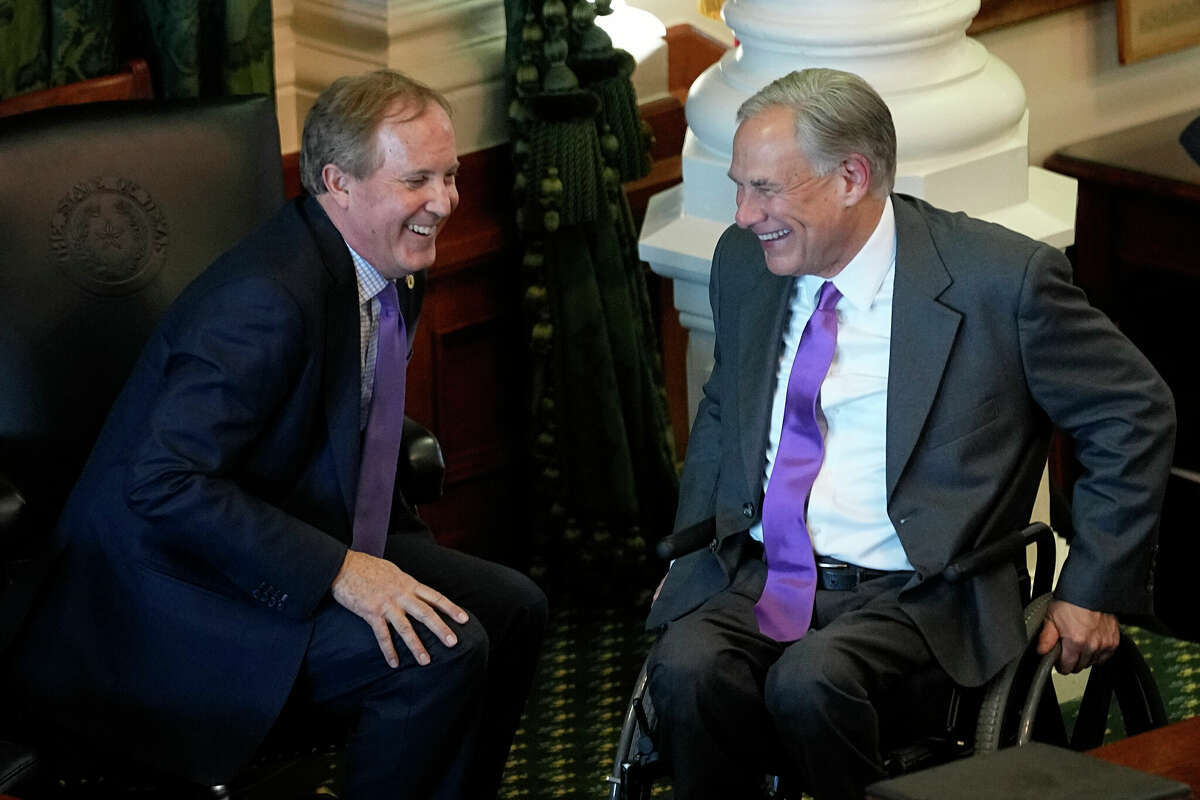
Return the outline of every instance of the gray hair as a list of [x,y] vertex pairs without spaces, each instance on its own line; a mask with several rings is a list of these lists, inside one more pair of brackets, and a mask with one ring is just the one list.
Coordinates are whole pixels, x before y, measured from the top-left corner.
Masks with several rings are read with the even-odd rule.
[[878,93],[862,78],[852,73],[824,68],[810,68],[783,76],[761,89],[742,104],[737,111],[738,124],[773,107],[790,108],[794,115],[797,141],[817,176],[829,175],[848,155],[861,154],[871,166],[871,191],[884,196],[892,190],[896,168],[896,134],[890,111]]
[[451,108],[445,97],[435,90],[397,71],[382,69],[364,74],[339,78],[319,95],[305,120],[299,157],[299,168],[302,185],[307,192],[316,197],[326,191],[322,175],[324,165],[333,164],[356,179],[366,179],[382,165],[383,157],[375,146],[374,135],[384,118],[396,112],[398,104],[404,113],[403,122],[422,116],[429,104],[434,102],[451,115]]

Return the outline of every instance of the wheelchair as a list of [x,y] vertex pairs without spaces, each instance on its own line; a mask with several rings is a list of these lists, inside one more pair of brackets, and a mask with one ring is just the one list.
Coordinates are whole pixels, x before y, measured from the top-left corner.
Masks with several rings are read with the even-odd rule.
[[[1105,663],[1091,668],[1073,726],[1069,734],[1050,675],[1062,645],[1043,656],[1037,653],[1037,641],[1050,597],[1055,561],[1055,541],[1050,527],[1039,521],[948,565],[940,577],[954,584],[1008,561],[1020,565],[1025,602],[1024,617],[1027,644],[1022,654],[985,685],[974,689],[956,686],[936,666],[912,676],[895,691],[878,699],[884,767],[891,778],[963,757],[1038,741],[1078,750],[1092,749],[1102,743],[1114,697],[1129,736],[1167,724],[1165,707],[1145,661],[1131,639],[1122,632],[1117,652]],[[622,725],[610,774],[606,778],[609,800],[649,800],[655,783],[670,776],[670,768],[654,744],[658,721],[647,688],[647,658],[635,682]],[[785,777],[766,775],[762,796],[800,800],[802,787],[789,785]],[[678,540],[672,535],[659,542],[659,556],[669,559],[703,546],[705,542]],[[1036,565],[1032,577],[1024,567],[1027,547],[1035,547]]]

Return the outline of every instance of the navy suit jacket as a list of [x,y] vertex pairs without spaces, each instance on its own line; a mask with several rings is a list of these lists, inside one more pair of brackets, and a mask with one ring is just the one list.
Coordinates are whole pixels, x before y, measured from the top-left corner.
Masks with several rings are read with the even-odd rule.
[[[1042,469],[1028,454],[1045,442],[1050,422],[1073,437],[1085,474],[1075,487],[1073,513],[1076,536],[1055,592],[1065,600],[1100,611],[1146,613],[1151,611],[1150,582],[1159,510],[1173,450],[1175,417],[1170,392],[1150,364],[1071,281],[1071,265],[1059,251],[998,226],[939,210],[912,197],[893,195],[897,240],[888,385],[885,462],[888,513],[915,573],[900,599],[944,669],[960,684],[980,685],[1016,656],[1025,642],[1016,569],[1007,564],[955,586],[937,578],[951,560],[1028,523]],[[716,332],[715,361],[690,437],[682,476],[677,531],[715,517],[715,538],[709,548],[677,560],[647,621],[652,628],[685,614],[728,585],[743,532],[761,518],[763,464],[775,377],[794,279],[770,274],[754,234],[731,226],[716,246],[710,289]]]
[[[314,611],[324,602],[350,542],[360,454],[360,373],[358,299],[354,267],[343,239],[315,199],[295,201],[210,266],[174,303],[150,339],[114,407],[56,530],[63,553],[17,658],[17,668],[35,707],[63,726],[129,748],[149,762],[201,782],[223,782],[247,761],[278,715],[295,681],[311,634]],[[409,331],[414,330],[423,285],[420,274],[414,290],[398,287]],[[391,529],[423,528],[398,493]]]

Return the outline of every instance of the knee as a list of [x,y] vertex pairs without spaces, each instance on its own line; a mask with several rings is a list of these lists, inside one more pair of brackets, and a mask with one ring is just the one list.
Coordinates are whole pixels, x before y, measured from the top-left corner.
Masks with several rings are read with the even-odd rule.
[[688,714],[686,709],[707,706],[709,698],[721,698],[733,692],[746,667],[730,649],[718,647],[698,646],[695,641],[687,642],[685,636],[673,636],[673,630],[669,627],[650,654],[647,671],[649,692],[656,711],[666,719]]
[[518,610],[518,616],[526,630],[537,635],[540,640],[548,625],[548,600],[542,589],[528,577],[518,572],[518,579],[514,593],[515,603]]
[[853,669],[838,658],[835,653],[820,647],[805,648],[794,644],[768,672],[764,685],[764,700],[769,713],[782,729],[803,735],[806,731],[818,736],[828,729],[828,721],[838,707],[847,704],[856,705],[867,697],[866,689],[855,681]]
[[486,675],[489,660],[490,642],[488,634],[484,627],[472,617],[465,624],[451,623],[451,628],[457,638],[457,643],[450,647],[440,643],[428,648],[431,658],[430,666],[440,664],[447,674],[447,679],[458,683],[472,685],[476,682],[481,682]]
[[537,647],[544,637],[548,624],[548,600],[542,589],[527,576],[514,570],[508,570],[502,585],[503,596],[502,601],[507,611],[508,623],[505,639],[509,641],[516,640],[527,646]]

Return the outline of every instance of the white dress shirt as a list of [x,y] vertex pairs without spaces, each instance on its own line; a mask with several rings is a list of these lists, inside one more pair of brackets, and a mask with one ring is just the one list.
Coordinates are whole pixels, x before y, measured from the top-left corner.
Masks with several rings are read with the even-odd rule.
[[[836,307],[838,322],[836,347],[830,369],[821,386],[820,407],[825,418],[819,421],[825,434],[825,456],[808,501],[807,522],[815,553],[870,568],[885,570],[912,570],[886,510],[886,421],[892,301],[895,270],[896,236],[894,211],[889,197],[877,225],[865,245],[832,281],[843,296]],[[795,280],[788,324],[785,328],[777,371],[763,478],[764,492],[769,483],[781,433],[789,375],[802,333],[815,306],[823,278],[807,275]],[[750,530],[751,537],[762,541],[761,521]]]

